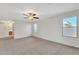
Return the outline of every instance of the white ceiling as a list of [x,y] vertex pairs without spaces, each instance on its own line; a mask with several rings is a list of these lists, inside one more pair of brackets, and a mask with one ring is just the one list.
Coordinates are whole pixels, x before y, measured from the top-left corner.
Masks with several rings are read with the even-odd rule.
[[45,18],[49,16],[51,16],[61,13],[70,11],[74,10],[79,9],[79,4],[77,3],[68,3],[70,4],[66,3],[50,3],[52,4],[48,3],[0,3],[0,17],[6,17],[10,18],[14,20],[26,20],[23,18],[22,11],[24,11],[26,9],[33,9],[31,10],[35,9],[33,10],[38,13],[40,18],[40,19]]

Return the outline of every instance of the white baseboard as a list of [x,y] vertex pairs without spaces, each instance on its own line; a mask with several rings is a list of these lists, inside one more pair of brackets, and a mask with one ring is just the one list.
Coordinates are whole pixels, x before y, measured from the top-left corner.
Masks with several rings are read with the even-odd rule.
[[78,48],[79,50],[79,47],[70,45],[63,43],[51,40],[45,38],[40,36],[34,35],[33,36],[33,37],[46,40],[54,42],[58,44],[65,45],[63,46],[68,46],[74,48]]

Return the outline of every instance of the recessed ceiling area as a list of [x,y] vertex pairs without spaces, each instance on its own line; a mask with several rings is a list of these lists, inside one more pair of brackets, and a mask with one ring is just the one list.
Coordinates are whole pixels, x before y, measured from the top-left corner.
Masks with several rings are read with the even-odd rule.
[[62,13],[74,10],[79,9],[79,4],[77,3],[1,3],[0,6],[0,18],[3,17],[11,18],[13,20],[23,20],[24,21],[25,20],[22,14],[22,12],[26,9],[28,9],[33,10],[39,14],[40,19],[45,18],[49,16],[51,16]]

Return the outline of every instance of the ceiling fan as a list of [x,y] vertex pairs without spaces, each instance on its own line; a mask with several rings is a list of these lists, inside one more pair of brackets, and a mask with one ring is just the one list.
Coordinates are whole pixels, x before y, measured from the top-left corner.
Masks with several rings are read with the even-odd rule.
[[26,14],[24,13],[23,12],[24,18],[24,19],[28,19],[29,22],[33,22],[39,19],[39,18],[36,13],[31,12]]

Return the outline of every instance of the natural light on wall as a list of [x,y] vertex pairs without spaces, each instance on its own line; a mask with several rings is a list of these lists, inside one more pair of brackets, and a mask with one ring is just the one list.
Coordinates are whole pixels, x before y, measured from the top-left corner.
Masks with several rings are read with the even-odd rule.
[[37,24],[35,22],[34,27],[34,33],[37,32]]
[[14,21],[9,21],[1,20],[0,22],[3,23],[3,24],[6,28],[8,31],[12,31],[12,26],[13,28]]

